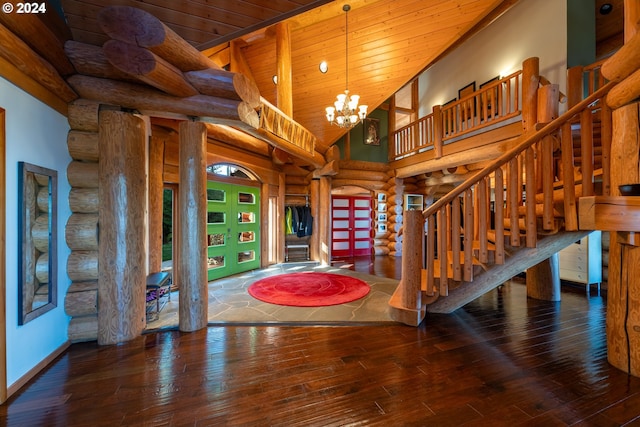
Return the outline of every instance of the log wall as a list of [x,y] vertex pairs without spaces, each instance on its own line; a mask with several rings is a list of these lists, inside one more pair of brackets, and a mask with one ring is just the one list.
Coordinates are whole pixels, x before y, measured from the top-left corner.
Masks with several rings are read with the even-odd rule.
[[67,174],[71,187],[69,195],[69,202],[71,213],[65,228],[65,239],[71,251],[67,263],[67,272],[72,282],[65,296],[64,306],[66,312],[71,318],[68,330],[69,340],[73,342],[96,340],[98,331],[98,218],[99,201],[97,176],[99,156],[98,137],[98,120],[99,104],[94,102],[81,99],[69,104],[69,123],[71,128],[68,134],[67,143],[72,160],[67,169]]

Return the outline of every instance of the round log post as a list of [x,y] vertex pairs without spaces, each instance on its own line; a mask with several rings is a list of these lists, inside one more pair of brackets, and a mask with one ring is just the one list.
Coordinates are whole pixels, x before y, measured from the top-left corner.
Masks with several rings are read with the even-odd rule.
[[403,288],[402,297],[402,303],[403,307],[414,310],[421,310],[422,306],[421,297],[421,286],[422,264],[423,256],[422,251],[424,231],[424,219],[421,211],[417,210],[409,210],[405,212],[404,227],[404,244],[402,260],[402,284]]
[[[182,212],[180,219],[180,232],[178,248],[180,263],[178,275],[178,283],[180,287],[179,300],[179,330],[186,332],[195,331],[206,327],[208,322],[208,290],[206,253],[206,146],[207,134],[205,124],[198,122],[181,122],[179,129],[179,136],[180,187],[179,202]],[[236,254],[226,254],[230,257]]]
[[318,229],[319,260],[321,265],[329,265],[331,260],[331,225],[330,221],[331,217],[331,177],[320,177],[319,192],[318,190],[320,203],[318,219]]
[[118,111],[100,111],[99,147],[101,155],[99,165],[100,186],[99,195],[101,206],[99,216],[100,231],[99,254],[99,287],[98,344],[114,344],[132,339],[140,335],[146,324],[145,308],[146,258],[146,237],[145,216],[147,199],[145,166],[147,133],[144,121],[139,117]]
[[165,140],[155,135],[152,135],[149,147],[149,190],[148,194],[149,200],[149,266],[150,272],[157,272],[161,270],[162,266],[162,255],[163,233],[162,229],[163,213],[163,196],[164,192],[163,181],[163,172]]
[[[320,182],[318,179],[312,179],[309,185],[310,191],[310,206],[313,219],[314,218],[319,218],[320,212],[319,208],[320,204],[319,198]],[[313,233],[311,237],[309,242],[310,246],[310,260],[318,260],[319,255],[318,238],[317,233]]]
[[525,132],[532,129],[537,122],[537,101],[539,81],[539,58],[535,57],[526,59],[523,63],[522,80],[522,117],[523,129]]
[[[628,234],[624,232],[612,232],[610,236],[609,249],[609,269],[607,295],[607,320],[606,324],[608,361],[617,368],[631,375],[640,376],[640,314],[636,308],[640,302],[640,277],[638,273],[640,262],[640,247],[629,244]],[[613,110],[613,131],[611,147],[611,195],[620,196],[618,184],[640,183],[640,122],[639,117],[640,103],[636,102]],[[636,1],[624,0],[625,47],[637,36],[640,25],[640,8]]]
[[531,298],[548,301],[561,301],[559,269],[559,258],[557,253],[545,260],[535,266],[527,269],[526,278],[527,296]]

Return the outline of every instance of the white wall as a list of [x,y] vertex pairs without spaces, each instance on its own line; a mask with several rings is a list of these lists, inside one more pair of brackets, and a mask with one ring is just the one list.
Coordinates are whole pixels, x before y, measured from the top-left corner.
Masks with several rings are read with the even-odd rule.
[[[6,228],[6,292],[7,382],[9,387],[66,342],[69,319],[64,312],[64,297],[70,284],[66,271],[66,262],[70,252],[65,242],[65,225],[70,215],[68,200],[69,186],[66,176],[66,169],[71,159],[68,153],[66,142],[69,125],[65,117],[24,92],[0,77],[0,107],[6,110],[6,184],[7,223]],[[18,214],[18,161],[24,161],[58,171],[58,290],[57,307],[23,326],[18,326]]]
[[[477,89],[483,83],[499,75],[508,75],[522,68],[522,62],[529,57],[539,57],[540,73],[552,82],[560,85],[560,91],[566,93],[565,89],[567,48],[567,8],[566,1],[554,0],[520,0],[516,5],[489,26],[467,41],[453,52],[419,76],[420,106],[420,118],[432,113],[432,105],[441,105],[458,96],[458,90],[475,80]],[[560,110],[564,111],[562,104]]]

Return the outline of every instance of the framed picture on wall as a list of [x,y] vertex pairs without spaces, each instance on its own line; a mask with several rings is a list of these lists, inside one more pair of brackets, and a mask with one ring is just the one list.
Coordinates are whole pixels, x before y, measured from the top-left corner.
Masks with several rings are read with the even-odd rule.
[[365,145],[380,145],[380,132],[379,119],[371,118],[365,118],[363,121],[363,131],[364,139],[363,141]]

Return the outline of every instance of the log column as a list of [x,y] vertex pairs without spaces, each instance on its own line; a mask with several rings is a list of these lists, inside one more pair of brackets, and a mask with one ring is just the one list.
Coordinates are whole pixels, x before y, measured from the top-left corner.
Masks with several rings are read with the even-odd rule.
[[319,182],[319,196],[318,198],[320,203],[319,214],[317,219],[318,227],[319,260],[321,265],[329,265],[331,261],[331,177],[321,176]]
[[[560,301],[560,282],[558,253],[528,269],[526,275],[527,297],[549,301]],[[542,176],[542,187],[544,191],[543,224],[544,229],[552,229],[554,225],[553,210],[553,179],[556,174],[552,169],[554,136],[546,136],[539,145],[538,154],[543,158],[538,167],[542,169],[537,176]],[[558,85],[552,84],[540,88],[538,100],[538,107],[536,116],[540,122],[547,123],[558,117],[559,93]]]
[[[320,221],[320,179],[314,179],[310,181],[309,189],[310,187],[311,213],[315,223],[314,225],[314,229],[316,228],[316,224]],[[318,233],[316,230],[312,235],[309,242],[310,246],[310,260],[318,260],[320,252],[318,242],[319,242]]]
[[163,182],[164,146],[165,139],[159,135],[155,131],[150,140],[149,149],[149,255],[149,272],[159,272],[162,268],[162,256],[163,232],[162,228],[163,216],[163,197],[164,193]]
[[206,252],[206,142],[207,135],[206,126],[199,122],[181,122],[179,129],[179,160],[180,182],[179,206],[181,210],[180,221],[180,235],[177,250],[179,254],[180,265],[178,275],[178,283],[180,287],[179,300],[179,331],[190,332],[206,327],[208,320],[208,290]]
[[[640,304],[640,247],[634,245],[629,232],[612,232],[610,236],[607,311],[606,327],[607,333],[607,354],[609,363],[621,370],[635,376],[640,376],[640,312],[637,308]],[[640,103],[635,102],[613,109],[613,131],[611,149],[611,196],[620,196],[618,186],[621,184],[640,183]],[[630,43],[637,34],[640,17],[640,8],[635,1],[625,0],[625,45]],[[622,80],[634,71],[630,69],[620,73],[616,70],[625,70],[624,60],[633,56],[619,58],[614,54],[603,66],[603,75],[609,79]],[[611,92],[606,102],[611,105]]]
[[527,269],[526,276],[527,296],[531,298],[548,301],[561,301],[559,266],[559,257],[557,253],[533,267]]
[[147,135],[145,122],[140,118],[124,112],[104,110],[99,113],[99,147],[100,151],[99,174],[100,182],[99,195],[101,206],[99,215],[100,231],[99,251],[98,326],[98,344],[115,344],[132,339],[140,335],[146,325],[145,287],[147,272],[146,248],[147,244],[146,225],[147,188],[145,161],[146,157]]

